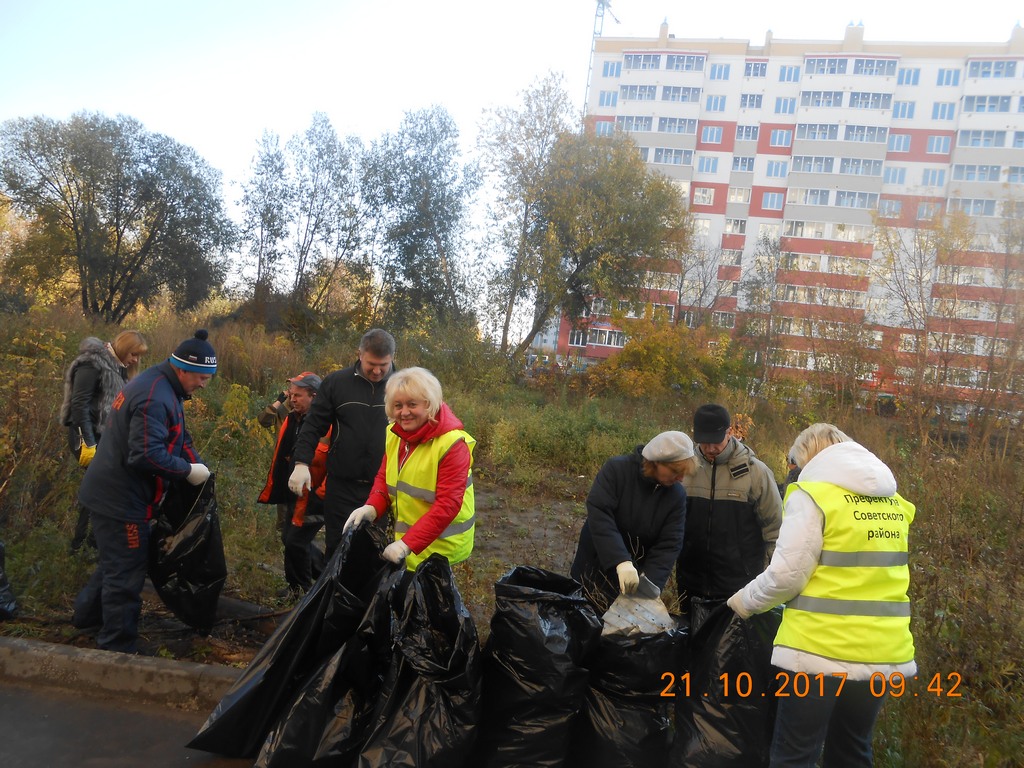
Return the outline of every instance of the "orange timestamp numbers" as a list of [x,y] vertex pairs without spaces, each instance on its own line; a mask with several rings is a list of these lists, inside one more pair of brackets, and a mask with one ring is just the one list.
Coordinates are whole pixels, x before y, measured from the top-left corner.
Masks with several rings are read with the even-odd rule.
[[[753,678],[749,672],[724,673],[718,677],[723,698],[734,696],[741,698],[758,697],[789,698],[802,698],[810,696],[826,697],[826,679],[834,678],[839,681],[833,695],[839,696],[847,679],[847,673],[816,674],[810,675],[805,672],[778,671],[775,676],[776,684],[770,692],[754,691]],[[962,678],[958,672],[936,673],[930,678],[922,694],[915,690],[914,684],[925,680],[916,676],[909,678],[898,672],[887,675],[876,671],[869,680],[870,693],[877,698],[888,696],[895,698],[931,695],[941,698],[959,698]],[[665,671],[659,678],[667,683],[659,696],[675,698],[677,685],[681,688],[682,695],[688,698],[691,694],[691,672],[677,674]]]

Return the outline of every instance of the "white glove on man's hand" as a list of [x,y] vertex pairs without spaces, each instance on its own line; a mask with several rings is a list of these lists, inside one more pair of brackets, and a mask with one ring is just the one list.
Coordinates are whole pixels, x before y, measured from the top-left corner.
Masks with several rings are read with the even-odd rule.
[[297,463],[294,468],[288,481],[288,487],[291,492],[300,497],[304,495],[305,491],[312,488],[310,471],[308,466],[301,463]]
[[209,478],[211,473],[209,468],[205,464],[193,463],[190,471],[186,478],[188,483],[195,486],[200,485]]
[[635,592],[639,585],[639,574],[635,567],[631,561],[624,561],[616,566],[616,572],[619,580],[620,590],[623,594],[630,594]]
[[727,605],[742,619],[747,619],[753,614],[744,608],[740,595],[740,592],[735,592],[727,601]]
[[371,505],[364,505],[357,508],[350,514],[343,527],[343,534],[353,527],[357,526],[364,521],[373,522],[377,517],[376,509]]
[[382,558],[394,564],[401,564],[411,552],[410,547],[400,540],[394,542],[386,547],[381,554]]

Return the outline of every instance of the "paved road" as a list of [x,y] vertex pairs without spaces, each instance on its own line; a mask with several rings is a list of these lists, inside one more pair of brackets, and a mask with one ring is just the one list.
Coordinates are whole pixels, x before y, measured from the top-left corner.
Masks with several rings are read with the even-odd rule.
[[205,768],[250,768],[254,761],[224,758],[184,747],[205,721],[209,711],[187,712],[151,703],[131,704],[125,699],[113,699],[4,680],[0,684],[0,765],[4,768],[163,768],[198,766]]

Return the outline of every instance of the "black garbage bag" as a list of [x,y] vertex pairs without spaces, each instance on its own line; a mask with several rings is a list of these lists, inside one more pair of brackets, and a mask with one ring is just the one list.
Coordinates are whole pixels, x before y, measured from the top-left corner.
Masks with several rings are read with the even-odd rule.
[[269,732],[253,768],[302,768],[313,764],[353,766],[366,736],[382,686],[382,680],[391,656],[391,604],[408,575],[404,568],[388,567],[390,572],[380,580],[358,627],[341,648],[335,651],[304,683]]
[[626,766],[663,766],[667,763],[673,739],[672,725],[679,678],[685,673],[687,629],[683,626],[662,633],[627,636],[613,635],[602,636],[590,665],[590,684],[583,716],[576,720],[568,764],[574,768],[622,768]]
[[472,618],[463,603],[447,560],[436,553],[420,565],[405,589],[402,604],[393,604],[392,638],[393,657],[384,679],[371,730],[360,753],[358,768],[460,768],[468,763],[470,749],[475,739],[480,715],[482,671],[478,637]]
[[5,546],[3,541],[0,541],[0,620],[4,620],[14,618],[17,613],[17,602],[12,588],[7,575],[5,563]]
[[483,717],[473,766],[492,768],[531,766],[559,768],[565,764],[573,721],[585,704],[588,682],[587,660],[599,639],[601,621],[583,595],[581,585],[570,578],[537,568],[519,566],[504,576],[495,584],[496,606],[484,654]]
[[208,633],[214,624],[219,596],[227,574],[216,500],[214,476],[212,474],[207,481],[198,487],[180,481],[172,484],[158,514],[151,536],[149,576],[159,596],[177,618],[199,631]]
[[757,768],[768,765],[776,705],[774,672],[770,662],[774,638],[781,621],[781,608],[743,620],[739,618],[723,600],[705,601],[693,598],[691,636],[690,695],[676,691],[676,736],[669,765],[690,768]]
[[263,646],[246,670],[227,692],[188,746],[192,748],[237,757],[254,757],[270,730],[311,675],[344,645],[362,617],[368,601],[385,573],[380,555],[386,543],[387,533],[375,526],[364,525],[346,532],[325,571]]

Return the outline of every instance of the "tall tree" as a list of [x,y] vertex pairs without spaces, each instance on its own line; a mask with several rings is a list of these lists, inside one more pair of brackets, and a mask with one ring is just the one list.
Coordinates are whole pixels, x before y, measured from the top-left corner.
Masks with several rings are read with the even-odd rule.
[[137,121],[124,115],[112,119],[96,113],[80,113],[63,122],[41,117],[14,119],[0,127],[0,179],[17,210],[40,221],[44,229],[55,236],[54,248],[77,271],[82,311],[116,324],[137,308],[167,291],[178,309],[193,307],[222,282],[225,270],[221,252],[233,233],[223,210],[219,175],[190,148],[159,134],[150,133]]
[[243,247],[247,249],[251,266],[255,267],[252,290],[257,299],[268,299],[274,288],[274,279],[282,264],[285,254],[283,243],[287,235],[293,196],[287,173],[285,157],[276,134],[266,131],[261,138],[257,154],[253,160],[250,178],[244,183],[241,202],[243,219],[240,234]]
[[479,175],[474,165],[462,163],[456,124],[442,107],[431,108],[407,113],[398,131],[384,136],[371,150],[370,171],[366,178],[377,182],[375,188],[369,191],[380,217],[381,229],[378,245],[383,254],[378,274],[386,291],[393,323],[398,327],[407,326],[424,312],[440,319],[466,319],[470,300],[465,291],[465,254],[464,235],[469,202],[479,184]]
[[573,109],[561,76],[550,73],[523,91],[521,107],[503,107],[486,112],[478,144],[483,160],[483,169],[495,186],[490,215],[498,234],[497,240],[502,256],[491,284],[488,304],[500,313],[500,352],[506,354],[511,343],[511,331],[518,304],[532,297],[540,271],[540,247],[544,230],[540,203],[543,183],[558,137],[574,128]]
[[665,176],[648,170],[631,139],[623,136],[599,137],[589,133],[559,135],[539,184],[538,216],[539,238],[533,324],[512,353],[516,358],[523,354],[535,336],[559,309],[571,318],[581,317],[595,296],[641,299],[647,269],[652,260],[661,260],[669,248],[678,248],[677,233],[685,232],[686,206],[678,187]]
[[742,332],[755,353],[758,387],[769,391],[774,383],[774,365],[781,362],[777,357],[778,339],[782,329],[773,311],[775,304],[783,298],[781,286],[778,279],[778,272],[782,265],[783,255],[780,240],[763,234],[758,240],[753,258],[743,272],[740,283],[740,290],[745,302],[745,314]]

